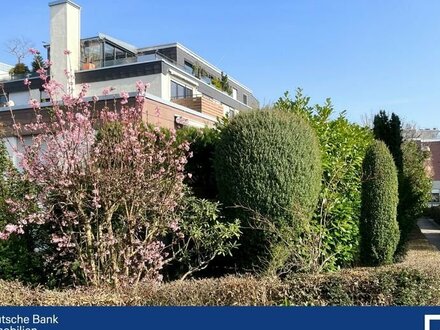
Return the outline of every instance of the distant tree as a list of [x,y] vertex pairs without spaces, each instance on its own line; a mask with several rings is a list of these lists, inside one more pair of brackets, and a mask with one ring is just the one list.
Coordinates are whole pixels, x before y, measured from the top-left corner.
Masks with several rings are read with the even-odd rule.
[[20,38],[16,38],[8,40],[5,45],[6,49],[7,52],[15,56],[17,60],[17,64],[22,62],[22,61],[29,53],[29,49],[33,46],[32,42],[28,39],[23,37],[18,37]]
[[35,54],[33,60],[31,64],[32,68],[32,72],[38,72],[36,71],[43,67],[43,64],[44,60],[40,53],[36,53],[38,54]]
[[399,117],[395,114],[393,112],[390,119],[385,111],[381,110],[379,114],[375,115],[373,123],[373,131],[375,139],[383,141],[389,149],[392,155],[397,168],[400,173],[403,167],[402,158],[402,151],[401,147],[403,139],[402,136],[402,126]]
[[28,66],[22,63],[18,63],[8,72],[12,75],[21,75],[30,73]]

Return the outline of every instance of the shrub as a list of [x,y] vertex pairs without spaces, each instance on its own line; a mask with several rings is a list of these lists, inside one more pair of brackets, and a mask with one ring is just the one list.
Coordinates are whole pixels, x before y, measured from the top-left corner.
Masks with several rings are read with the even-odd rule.
[[[32,123],[23,127],[16,125],[16,134],[21,137],[22,129],[35,134],[31,145],[23,147],[23,153],[19,154],[23,171],[22,176],[36,185],[35,191],[24,198],[13,198],[8,204],[10,211],[16,214],[17,218],[6,226],[0,237],[6,240],[13,235],[31,231],[32,226],[49,228],[45,258],[53,270],[56,281],[61,281],[61,276],[68,276],[67,280],[96,285],[107,283],[120,284],[136,284],[140,281],[161,280],[161,268],[174,257],[167,254],[169,247],[165,245],[165,238],[170,236],[178,238],[180,220],[174,212],[183,194],[184,167],[189,146],[185,143],[176,146],[174,134],[165,134],[158,128],[152,131],[145,127],[142,122],[143,97],[138,97],[136,107],[127,106],[129,94],[121,93],[121,107],[113,111],[105,107],[97,117],[83,99],[87,91],[87,84],[83,87],[77,99],[70,95],[63,95],[63,106],[54,100],[59,92],[59,84],[49,79],[42,68],[39,75],[45,80],[43,85],[52,102],[52,119],[48,122],[43,121],[38,100],[29,101],[37,115]],[[95,128],[108,125],[113,128],[96,138]],[[145,87],[141,81],[137,85],[139,93],[144,93]],[[42,205],[38,210],[29,205]]]
[[238,277],[181,281],[175,281],[157,286],[141,285],[135,290],[128,288],[122,291],[118,291],[107,288],[79,288],[60,291],[52,291],[39,288],[32,289],[16,282],[0,281],[0,306],[106,306],[110,305],[123,306],[135,305],[158,306],[273,306],[288,305],[311,306],[352,305],[367,306],[436,305],[440,304],[439,279],[438,275],[429,272],[403,268],[391,268],[393,269],[350,271],[324,275],[297,275],[285,281],[272,278]]
[[[37,252],[40,244],[40,233],[35,227],[31,231],[22,235],[14,235],[7,241],[0,240],[0,278],[9,280],[16,279],[28,283],[40,283],[44,281],[45,275],[43,261],[41,254]],[[0,228],[2,228],[11,222],[17,220],[16,214],[9,211],[8,202],[12,199],[22,199],[32,192],[32,186],[21,179],[18,172],[13,166],[6,149],[4,143],[0,141]]]
[[[297,115],[275,111],[250,111],[233,118],[221,131],[214,159],[214,165],[220,199],[226,206],[235,207],[234,214],[243,221],[244,229],[241,250],[244,260],[251,261],[260,266],[270,245],[277,244],[273,232],[257,231],[260,226],[255,215],[260,219],[264,219],[282,232],[282,228],[294,228],[298,236],[307,226],[312,212],[316,204],[319,191],[321,172],[319,148],[315,134],[309,125]],[[291,237],[289,239],[295,241],[299,237]]]
[[22,63],[18,63],[8,72],[12,75],[16,74],[17,75],[30,73],[30,71],[28,67],[24,64]]
[[398,185],[396,168],[392,157],[386,145],[381,141],[375,141],[367,150],[363,165],[362,201],[360,231],[361,237],[361,259],[364,264],[371,265],[381,265],[391,263],[399,240],[399,227],[396,219],[398,198]]
[[218,256],[231,256],[233,251],[238,246],[237,242],[240,236],[240,224],[238,220],[233,221],[229,223],[224,221],[219,204],[220,203],[198,198],[187,193],[179,207],[178,215],[181,220],[180,227],[180,231],[183,236],[182,240],[172,246],[172,253],[175,257],[175,262],[171,268],[173,272],[170,275],[183,280],[188,277],[207,268],[208,265]]
[[275,103],[275,107],[283,111],[296,113],[305,118],[315,130],[321,146],[321,155],[323,171],[321,190],[319,200],[313,216],[313,231],[318,248],[316,258],[319,268],[326,270],[334,270],[340,267],[351,266],[357,261],[359,252],[359,224],[361,201],[361,183],[362,163],[367,148],[373,140],[371,132],[367,129],[349,122],[346,118],[344,112],[333,118],[334,110],[329,98],[323,105],[310,106],[310,97],[303,96],[302,89],[298,89],[294,100],[287,93]]
[[409,234],[416,224],[417,218],[421,216],[425,207],[431,198],[431,181],[426,173],[425,166],[425,162],[427,158],[426,152],[422,151],[418,145],[413,141],[405,141],[402,145],[402,161],[403,167],[399,182],[399,192],[398,219],[400,231],[400,239],[398,249],[398,254],[402,254],[405,249]]
[[192,190],[196,197],[210,199],[216,199],[218,194],[213,165],[213,161],[215,145],[219,137],[219,130],[216,128],[207,128],[199,129],[192,127],[186,127],[177,131],[177,141],[182,142],[187,141],[190,145],[190,150],[192,155],[185,166],[185,172],[191,175],[186,177],[185,182]]

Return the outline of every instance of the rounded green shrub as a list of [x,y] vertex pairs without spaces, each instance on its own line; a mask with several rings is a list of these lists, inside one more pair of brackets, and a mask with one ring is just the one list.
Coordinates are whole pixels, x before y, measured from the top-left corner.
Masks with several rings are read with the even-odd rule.
[[373,266],[387,264],[391,263],[399,240],[399,228],[396,218],[397,214],[398,194],[398,183],[397,172],[395,164],[387,146],[381,141],[375,141],[367,150],[363,165],[362,201],[361,212],[360,232],[361,236],[361,260],[364,264]]
[[[246,229],[243,232],[240,250],[245,253],[239,257],[253,264],[261,262],[263,256],[275,242],[277,234],[284,232],[283,228],[290,228],[287,232],[291,233],[293,228],[300,234],[309,220],[316,205],[320,188],[321,176],[321,165],[319,145],[314,131],[306,121],[296,114],[272,110],[255,110],[241,114],[230,121],[221,131],[214,158],[214,165],[220,200],[227,207],[232,207],[233,215],[239,218]],[[263,226],[267,230],[261,230]]]

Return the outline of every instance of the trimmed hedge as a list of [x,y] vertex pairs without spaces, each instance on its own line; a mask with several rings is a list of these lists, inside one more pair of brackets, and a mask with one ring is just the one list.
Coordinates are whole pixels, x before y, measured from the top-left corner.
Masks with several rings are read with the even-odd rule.
[[137,291],[127,288],[117,291],[107,288],[80,288],[62,291],[51,291],[38,288],[32,289],[15,282],[0,281],[0,306],[26,305],[43,306],[59,305],[78,306],[130,305],[165,306],[229,306],[318,305],[322,306],[331,305],[436,305],[440,303],[439,278],[429,273],[410,269],[396,268],[374,271],[363,270],[337,273],[332,275],[310,276],[298,276],[284,281],[269,278],[259,279],[252,277],[228,277],[224,278],[184,281],[177,281],[157,286],[153,285],[140,287]]
[[[319,145],[314,131],[306,121],[295,114],[272,110],[255,110],[241,114],[230,121],[221,131],[214,158],[214,165],[220,200],[227,207],[235,207],[233,216],[241,219],[244,227],[259,228],[256,218],[270,222],[279,229],[286,227],[301,232],[308,221],[317,202],[321,179],[321,165]],[[274,238],[265,232],[253,230],[243,231],[241,245],[244,256],[240,259],[258,261],[268,249]]]
[[380,141],[375,141],[367,150],[363,165],[362,199],[360,229],[361,241],[361,261],[367,265],[380,265],[392,263],[399,239],[399,228],[396,218],[397,214],[398,194],[398,181],[396,168],[392,156],[384,142]]
[[440,305],[440,255],[437,249],[430,244],[420,230],[416,230],[410,235],[409,250],[404,263],[378,268],[361,268],[320,275],[296,275],[284,281],[274,278],[236,277],[231,276],[222,278],[171,282],[160,285],[141,285],[137,290],[131,287],[125,287],[118,291],[110,288],[81,287],[63,291],[47,290],[27,287],[17,282],[0,281],[0,306],[51,305],[87,306],[162,305],[184,306],[193,305],[218,306],[230,305],[235,306],[328,305]]

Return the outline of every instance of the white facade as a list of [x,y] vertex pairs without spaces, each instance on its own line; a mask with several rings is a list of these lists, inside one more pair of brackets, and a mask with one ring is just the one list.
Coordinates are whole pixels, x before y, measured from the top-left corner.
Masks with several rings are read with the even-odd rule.
[[[51,75],[53,79],[59,82],[69,91],[69,82],[65,72],[66,69],[72,73],[72,78],[74,81],[74,72],[80,69],[80,7],[73,2],[64,0],[65,1],[55,1],[50,3],[50,54],[53,64],[51,68]],[[67,49],[71,54],[67,56],[65,52]]]

